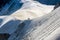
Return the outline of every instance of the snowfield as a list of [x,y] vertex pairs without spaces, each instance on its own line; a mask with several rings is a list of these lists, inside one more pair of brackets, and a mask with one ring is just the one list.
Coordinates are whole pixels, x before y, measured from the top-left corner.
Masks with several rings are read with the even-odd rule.
[[[20,27],[18,27],[18,29],[10,36],[9,40],[48,40],[49,39],[49,40],[53,40],[54,39],[55,40],[57,40],[60,37],[58,35],[59,35],[58,28],[60,28],[60,15],[59,15],[60,13],[59,13],[60,7],[58,8],[54,11],[40,18],[34,19],[33,20],[30,20],[30,23],[28,24],[28,22],[23,22],[22,25]],[[25,26],[23,26],[23,24],[25,24]],[[19,29],[19,28],[22,27],[21,29]],[[57,33],[56,30],[57,30]],[[55,34],[57,34],[55,35]],[[12,38],[12,37],[14,37]],[[52,38],[52,37],[54,37]],[[22,26],[23,26],[23,27]],[[20,30],[20,31],[19,31]],[[54,34],[54,35],[53,34]],[[55,37],[56,36],[56,37]],[[57,37],[58,37],[58,38]],[[56,39],[55,39],[56,38]]]
[[[9,40],[48,40],[49,39],[49,40],[53,40],[54,39],[55,40],[54,38],[55,38],[55,36],[57,37],[58,35],[60,35],[59,32],[56,32],[55,30],[58,30],[58,28],[60,28],[60,15],[59,15],[60,13],[59,12],[60,11],[60,7],[54,11],[42,17],[40,17],[32,20],[30,20],[30,22],[28,23],[28,22],[24,22],[22,23],[21,27],[23,27],[23,28],[18,27],[18,29],[14,33],[11,34],[11,36],[10,36]],[[25,24],[25,26],[23,26]],[[53,33],[54,35],[52,35]],[[53,39],[52,39],[53,36]],[[55,34],[57,34],[55,35]],[[20,29],[19,29],[20,28]],[[50,34],[51,34],[51,35]],[[57,38],[58,39],[58,38]]]
[[[12,2],[9,2],[11,3],[5,5],[2,10],[1,12],[0,10],[0,34],[7,33],[11,36],[6,40],[60,40],[60,31],[59,33],[60,29],[60,7],[59,7],[54,10],[54,7],[56,6],[52,5],[46,5],[33,0],[20,0],[22,1],[18,0],[12,0]],[[19,4],[22,3],[23,3],[23,5]]]
[[[42,16],[47,14],[51,12],[54,8],[53,4],[52,6],[48,5],[48,6],[40,3],[36,1],[27,1],[29,2],[24,2],[24,3],[21,8],[21,9],[18,10],[11,15],[14,16],[19,19],[25,20],[29,18],[32,19],[39,17],[43,17]],[[27,5],[28,5],[28,6],[27,7]]]

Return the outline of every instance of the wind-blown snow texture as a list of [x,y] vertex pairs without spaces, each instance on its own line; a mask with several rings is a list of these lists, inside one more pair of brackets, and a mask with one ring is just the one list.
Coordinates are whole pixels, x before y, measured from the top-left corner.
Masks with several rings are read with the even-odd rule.
[[[60,7],[58,7],[58,8],[54,10],[54,5],[52,4],[57,4],[56,1],[51,1],[48,2],[48,0],[47,1],[41,0],[43,1],[38,0],[34,1],[35,0],[12,0],[8,3],[6,3],[6,5],[2,7],[2,8],[0,12],[0,33],[6,33],[10,34],[10,38],[9,36],[8,40],[59,40],[59,35],[58,37],[59,33],[60,32],[56,32],[60,30],[57,28],[60,28],[60,17],[59,13],[60,15],[59,9],[60,11]],[[47,5],[45,4],[47,3],[49,4]],[[51,3],[50,5],[49,2]],[[57,2],[59,2],[58,0]],[[44,3],[45,1],[46,3]]]
[[[57,9],[49,14],[42,17],[42,18],[33,19],[33,20],[31,20],[29,24],[26,24],[27,22],[25,23],[23,22],[21,27],[23,26],[23,28],[22,29],[19,29],[20,27],[10,37],[9,40],[46,40],[47,37],[49,36],[49,35],[51,36],[54,36],[54,35],[50,35],[52,33],[53,34],[52,32],[55,31],[57,28],[60,28],[60,15],[59,15],[60,14],[59,12],[60,8]],[[57,36],[60,34],[58,32],[56,33]],[[51,37],[49,39],[51,38],[51,40],[53,39]],[[25,26],[23,26],[25,24]],[[19,30],[21,30],[19,31]],[[12,38],[12,37],[14,37]],[[19,29],[19,30],[18,30]],[[48,40],[48,39],[47,40]]]

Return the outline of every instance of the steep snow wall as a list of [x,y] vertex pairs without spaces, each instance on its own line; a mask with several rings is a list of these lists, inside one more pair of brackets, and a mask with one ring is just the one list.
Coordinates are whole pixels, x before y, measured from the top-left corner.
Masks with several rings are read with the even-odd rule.
[[[45,38],[46,38],[53,32],[58,28],[60,28],[60,14],[59,16],[60,12],[60,7],[58,8],[54,11],[49,14],[46,15],[41,18],[39,18],[32,20],[30,24],[28,25],[26,24],[21,31],[19,28],[20,32],[17,31],[17,33],[13,33],[8,40],[45,40]],[[18,35],[13,35],[13,34],[17,34]]]
[[59,28],[55,30],[55,31],[51,33],[52,34],[48,36],[48,38],[47,36],[45,40],[60,40],[60,26]]
[[[23,2],[23,4],[21,8],[21,9],[19,9],[20,7],[21,5],[17,2],[15,1],[17,0],[12,0],[10,3],[12,4],[6,4],[2,10],[0,14],[3,15],[1,14],[6,15],[10,13],[12,13],[14,14],[12,14],[9,16],[0,16],[0,20],[1,18],[0,23],[0,33],[9,33],[11,35],[9,39],[7,40],[46,40],[44,39],[48,36],[54,31],[58,28],[59,28],[60,22],[60,17],[59,12],[60,8],[59,8],[55,10],[56,11],[50,12],[55,8],[53,7],[55,6],[49,5],[42,4],[36,1],[29,1]],[[13,13],[13,11],[14,10],[16,9],[14,8],[18,9],[20,10],[18,10],[15,12]],[[48,13],[52,12],[51,13],[52,14],[48,14]],[[21,20],[25,20],[25,21],[19,21]],[[27,18],[28,20],[26,22],[26,20]],[[36,18],[38,19],[33,19]],[[28,6],[27,7],[27,5],[28,5]],[[45,17],[45,15],[46,15],[46,16]],[[34,20],[31,20],[32,19]],[[47,30],[48,30],[48,31],[47,32]]]

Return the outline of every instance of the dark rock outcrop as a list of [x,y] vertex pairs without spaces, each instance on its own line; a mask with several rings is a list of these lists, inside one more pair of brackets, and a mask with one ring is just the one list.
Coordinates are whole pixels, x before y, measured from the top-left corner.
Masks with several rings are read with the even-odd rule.
[[8,40],[9,36],[11,35],[7,33],[5,33],[1,34],[0,32],[0,40]]

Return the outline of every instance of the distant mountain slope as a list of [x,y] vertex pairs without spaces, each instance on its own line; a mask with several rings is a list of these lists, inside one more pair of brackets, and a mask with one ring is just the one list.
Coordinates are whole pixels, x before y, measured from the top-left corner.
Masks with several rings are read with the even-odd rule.
[[8,2],[10,3],[6,3],[0,10],[0,16],[3,15],[11,15],[12,14],[19,9],[20,9],[23,3],[19,3],[21,2],[17,0],[12,0],[10,1]]
[[60,3],[60,0],[35,0],[43,4],[50,5],[57,5],[55,4]]
[[3,7],[6,3],[10,3],[8,2],[12,0],[0,0],[0,8]]

